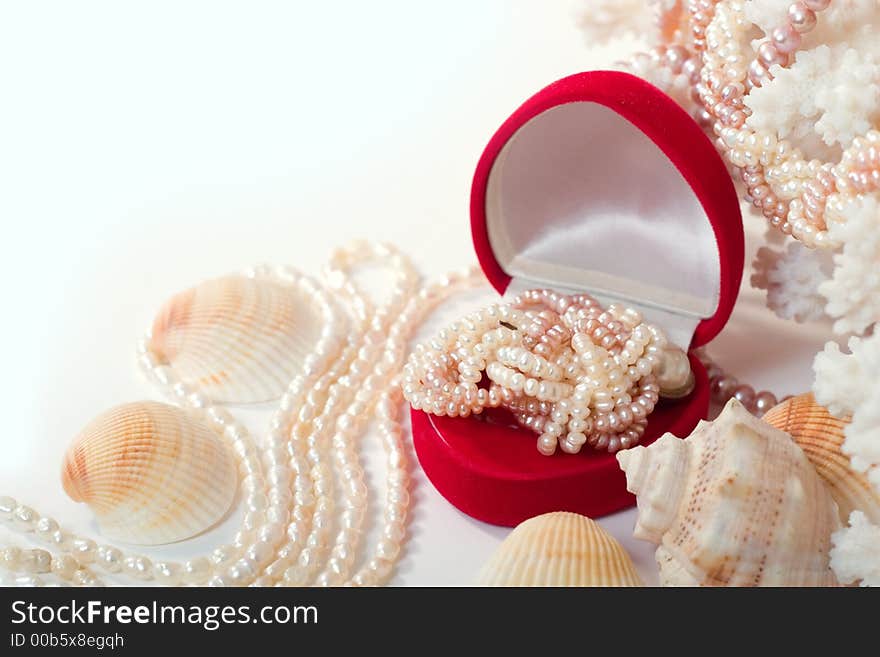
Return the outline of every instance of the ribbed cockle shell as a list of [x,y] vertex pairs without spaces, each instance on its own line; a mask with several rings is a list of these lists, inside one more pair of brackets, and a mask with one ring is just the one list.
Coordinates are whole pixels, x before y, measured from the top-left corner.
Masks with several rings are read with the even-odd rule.
[[74,501],[86,503],[96,515],[102,533],[109,538],[124,542],[147,545],[175,542],[197,535],[218,522],[230,508],[237,489],[237,466],[230,448],[207,423],[177,407],[155,402],[138,402],[118,406],[97,417],[76,438],[65,455],[62,470],[63,488]]
[[574,513],[556,512],[535,517],[525,521],[515,528],[485,565],[478,578],[477,586],[643,586],[641,581],[629,556],[616,540],[591,519]]
[[799,446],[785,433],[752,416],[737,400],[731,400],[714,422],[702,422],[685,441],[667,434],[648,447],[638,447],[620,452],[617,457],[627,479],[627,488],[637,496],[638,514],[634,535],[658,545],[657,554],[661,584],[695,586],[825,586],[837,584],[828,562],[832,534],[839,526],[836,504]]
[[296,288],[268,279],[232,275],[208,281],[174,296],[162,307],[152,326],[149,348],[160,362],[169,364],[180,378],[214,401],[230,403],[250,403],[274,400],[281,396],[318,340],[321,324],[314,308],[305,294]]
[[802,449],[828,488],[837,503],[842,521],[848,521],[851,511],[860,510],[875,524],[880,524],[880,496],[874,489],[865,475],[852,469],[849,457],[841,451],[849,418],[842,419],[831,415],[825,408],[816,402],[811,392],[784,401],[766,413],[763,418],[765,422],[789,434]]

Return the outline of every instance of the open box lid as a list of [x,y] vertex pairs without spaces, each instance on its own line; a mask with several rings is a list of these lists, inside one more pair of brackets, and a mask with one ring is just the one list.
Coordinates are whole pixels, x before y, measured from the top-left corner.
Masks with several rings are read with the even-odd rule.
[[706,344],[721,331],[732,311],[743,273],[744,243],[740,205],[731,177],[718,152],[693,119],[668,96],[642,79],[619,71],[592,71],[563,78],[529,99],[502,125],[486,147],[475,174],[471,198],[472,235],[479,261],[490,282],[501,293],[514,294],[533,287],[550,287],[561,292],[588,291],[604,303],[617,301],[641,310],[647,320],[663,328],[671,341],[686,349]]

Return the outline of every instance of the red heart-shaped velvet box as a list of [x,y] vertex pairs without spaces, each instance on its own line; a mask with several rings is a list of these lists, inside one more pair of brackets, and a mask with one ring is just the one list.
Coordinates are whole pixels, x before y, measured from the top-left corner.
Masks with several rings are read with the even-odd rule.
[[[744,243],[739,201],[726,165],[696,122],[668,96],[645,81],[623,72],[594,71],[563,78],[526,101],[498,130],[485,149],[474,176],[471,200],[472,237],[481,267],[496,290],[507,297],[537,286],[565,292],[588,292],[604,303],[616,302],[637,308],[648,320],[664,329],[670,341],[686,350],[706,344],[723,328],[732,311],[742,277]],[[424,471],[441,494],[464,513],[490,523],[511,526],[540,513],[564,510],[597,517],[634,504],[614,455],[584,449],[581,453],[543,456],[536,449],[536,435],[497,412],[463,418],[436,417],[412,411],[414,446]],[[662,400],[651,415],[641,444],[648,444],[667,432],[684,438],[708,412],[709,386],[703,366],[691,355],[696,384],[692,393],[682,400]]]

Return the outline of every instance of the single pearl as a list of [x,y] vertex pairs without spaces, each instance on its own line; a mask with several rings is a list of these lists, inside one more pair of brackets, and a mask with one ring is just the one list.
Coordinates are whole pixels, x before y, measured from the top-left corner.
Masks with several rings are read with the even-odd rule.
[[722,375],[713,378],[710,382],[710,391],[714,399],[719,402],[724,403],[732,396],[738,385],[738,381],[733,377]]
[[74,574],[79,568],[79,562],[70,555],[62,554],[53,558],[51,564],[51,572],[60,578],[68,580],[72,578]]
[[764,65],[759,60],[755,60],[750,64],[748,72],[748,77],[751,83],[756,87],[760,87],[768,81],[772,80],[772,76]]
[[734,389],[733,398],[743,404],[747,409],[751,407],[755,399],[755,391],[750,385],[741,385]]
[[753,402],[755,413],[759,415],[763,415],[772,408],[777,405],[777,400],[774,394],[767,391],[763,391],[757,394]]
[[809,8],[805,2],[799,1],[790,6],[788,12],[788,18],[792,26],[796,30],[800,33],[806,33],[810,31],[816,26],[817,18],[815,11]]
[[207,558],[201,557],[184,562],[182,577],[185,582],[192,584],[201,584],[207,581],[210,577],[212,573],[212,564]]
[[784,26],[775,28],[771,33],[771,40],[773,44],[780,53],[787,54],[791,53],[798,48],[801,42],[801,35],[796,29],[789,24]]
[[788,55],[781,52],[777,48],[774,43],[768,42],[764,42],[758,49],[758,56],[764,66],[768,68],[774,65],[785,65],[788,61]]
[[97,552],[97,545],[92,539],[79,538],[72,541],[71,552],[80,563],[87,564],[92,563],[95,559]]
[[47,517],[41,517],[36,524],[35,529],[35,533],[42,541],[51,542],[51,538],[54,532],[59,529],[59,524],[54,519]]
[[18,569],[23,558],[23,552],[20,548],[12,546],[0,550],[0,567],[13,571]]
[[51,570],[52,556],[50,552],[40,549],[34,549],[26,552],[22,561],[23,566],[29,573],[40,574],[49,573]]
[[153,569],[152,562],[145,557],[131,556],[124,559],[123,564],[123,569],[125,573],[139,580],[147,581],[153,579]]
[[15,510],[18,506],[17,502],[14,498],[7,496],[2,496],[0,499],[0,520],[5,521],[12,521]]
[[108,546],[101,546],[97,549],[95,563],[100,566],[108,572],[113,573],[122,572],[124,556],[120,550],[114,547]]
[[28,532],[34,531],[39,516],[35,510],[29,507],[22,505],[18,505],[13,512],[13,522],[15,526],[19,531]]

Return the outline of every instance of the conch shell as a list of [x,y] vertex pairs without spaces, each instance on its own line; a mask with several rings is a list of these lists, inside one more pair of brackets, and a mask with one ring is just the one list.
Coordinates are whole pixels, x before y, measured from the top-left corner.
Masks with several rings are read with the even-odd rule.
[[320,318],[304,293],[294,287],[268,279],[232,275],[208,281],[178,294],[165,303],[154,321],[148,345],[157,359],[172,366],[179,377],[217,403],[255,403],[278,399],[301,368],[306,357],[318,340],[322,324]]
[[731,399],[715,422],[702,422],[685,441],[667,433],[652,445],[622,451],[616,456],[626,475],[628,489],[637,495],[638,515],[634,536],[658,544],[656,555],[662,585],[703,586],[826,586],[838,584],[828,564],[831,535],[840,525],[836,504],[802,450],[788,435],[752,416],[737,400]]
[[816,402],[812,392],[788,399],[767,412],[763,418],[765,422],[789,434],[802,449],[826,485],[838,505],[841,520],[846,522],[853,510],[860,510],[875,524],[880,524],[880,498],[865,475],[852,469],[849,457],[842,452],[842,445],[845,438],[844,431],[849,419],[841,419],[832,415],[822,406]]
[[86,503],[95,513],[102,533],[109,538],[123,542],[148,545],[176,542],[199,534],[219,521],[230,508],[237,489],[237,464],[230,448],[207,423],[176,407],[156,402],[138,402],[118,406],[97,417],[77,437],[66,453],[62,469],[62,483],[65,491],[74,501]]
[[484,566],[477,580],[478,586],[539,586],[543,587],[560,586],[643,586],[642,582],[629,556],[616,540],[591,519],[574,513],[556,512],[538,516],[525,521],[516,527]]

